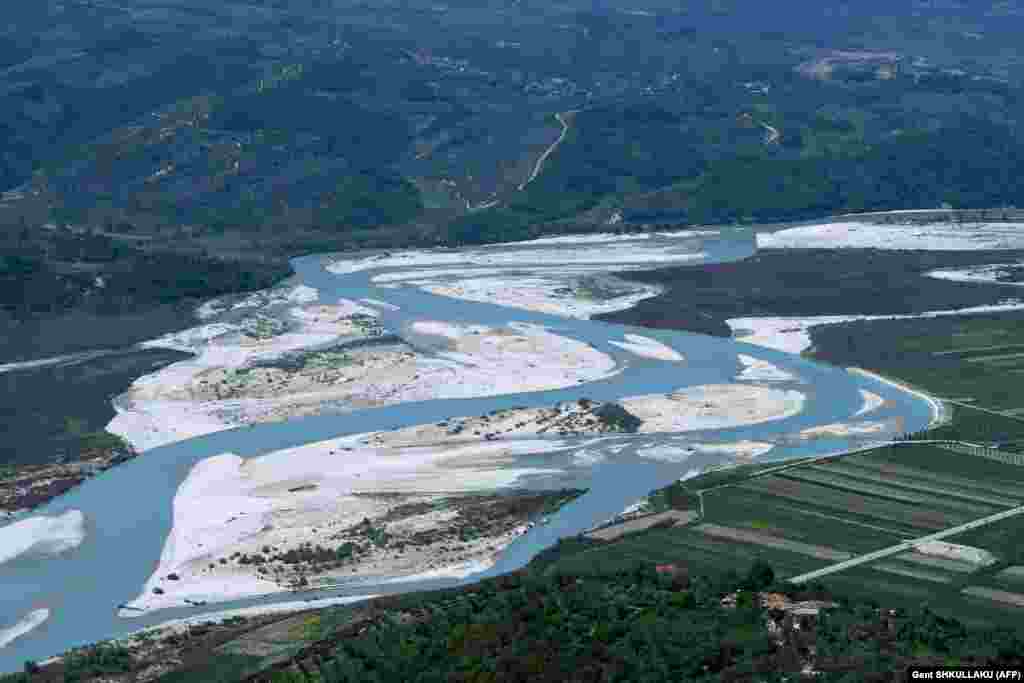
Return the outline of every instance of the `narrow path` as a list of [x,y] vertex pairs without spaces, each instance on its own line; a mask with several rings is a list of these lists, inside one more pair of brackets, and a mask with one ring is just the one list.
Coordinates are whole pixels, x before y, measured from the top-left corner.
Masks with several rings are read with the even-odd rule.
[[118,353],[121,349],[99,349],[28,361],[0,364],[0,374],[16,371],[58,365],[71,365]]
[[1024,423],[1024,419],[1007,413],[996,411],[971,404],[956,400],[946,398],[941,399],[947,403],[976,410],[994,415],[1017,422]]
[[1024,506],[1017,507],[985,517],[929,535],[910,540],[866,554],[788,579],[790,583],[797,584],[804,583],[857,566],[873,562],[877,560],[911,550],[918,544],[938,540],[952,536],[1024,513]]
[[[872,451],[876,449],[901,443],[897,441],[888,441],[878,443],[865,447],[853,450],[839,452],[813,458],[795,461],[758,471],[745,478],[732,482],[721,484],[696,491],[701,498],[704,493],[724,488],[733,487],[754,479],[772,475],[790,469],[809,466],[819,463]],[[913,443],[926,443],[921,440]]]
[[536,162],[532,172],[528,179],[517,187],[520,192],[539,175],[547,158],[554,152],[564,139],[569,129],[569,124],[563,117],[577,112],[579,110],[572,110],[564,113],[556,113],[555,116],[561,125],[562,130],[559,136],[542,154]]
[[701,496],[705,493],[724,488],[737,486],[754,479],[775,474],[785,470],[810,466],[832,460],[837,460],[891,446],[906,446],[926,444],[942,447],[957,446],[965,448],[989,448],[985,445],[956,440],[940,439],[914,439],[916,440],[884,441],[860,448],[786,463],[778,466],[758,471],[742,479],[702,489],[696,491],[697,496]]
[[1002,344],[996,345],[970,347],[966,347],[943,351],[936,351],[931,353],[932,356],[940,356],[979,351],[998,350],[1010,348],[1020,348],[1022,344]]
[[499,204],[500,200],[496,199],[491,200],[474,205],[467,199],[465,201],[467,211],[477,211],[486,209],[495,206]]

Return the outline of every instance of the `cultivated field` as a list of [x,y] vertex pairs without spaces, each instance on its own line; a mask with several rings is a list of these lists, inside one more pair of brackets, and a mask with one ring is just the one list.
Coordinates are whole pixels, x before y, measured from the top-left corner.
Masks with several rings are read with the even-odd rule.
[[[703,501],[703,515],[688,523],[636,533],[562,557],[550,569],[585,573],[628,568],[638,563],[676,563],[696,572],[742,571],[757,558],[770,563],[779,578],[796,576],[1019,507],[1024,501],[1024,469],[923,444],[905,444],[828,460],[820,460],[766,473],[752,470],[734,479],[702,477],[679,483],[654,498],[697,510]],[[819,581],[843,594],[851,594],[887,605],[912,608],[926,602],[932,607],[970,621],[1008,622],[1024,618],[1024,547],[1017,549],[1024,534],[1024,515],[1002,520],[828,575]]]
[[1019,389],[1024,370],[1024,312],[1005,312],[997,315],[990,314],[943,319],[885,320],[855,322],[816,328],[811,332],[815,358],[839,365],[863,367],[909,383],[949,402],[954,411],[952,423],[931,433],[937,438],[952,438],[976,443],[1011,442],[1011,450],[1022,450],[1015,441],[1024,447],[1024,396]]

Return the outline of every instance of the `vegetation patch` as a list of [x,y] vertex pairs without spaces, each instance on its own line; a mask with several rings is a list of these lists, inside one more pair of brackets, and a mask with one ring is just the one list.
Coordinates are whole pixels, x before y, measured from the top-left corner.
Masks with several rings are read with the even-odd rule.
[[[939,280],[926,276],[933,269],[985,263],[1014,263],[1024,255],[1014,251],[936,252],[889,251],[867,249],[802,249],[797,252],[790,250],[763,250],[743,261],[630,273],[629,279],[661,287],[660,295],[640,301],[632,309],[599,315],[600,320],[655,328],[678,329],[720,336],[732,335],[726,319],[755,316],[785,316],[911,314],[989,304],[1020,295],[1019,287],[982,286]],[[896,349],[907,348],[915,342],[897,340],[898,333],[885,334],[886,343],[866,332],[877,327],[830,326],[814,331],[814,343],[823,347],[817,357],[837,364],[854,365],[848,358],[886,354],[894,360],[899,357]],[[900,326],[911,339],[923,329],[933,329],[936,336],[951,323],[934,319],[916,327],[914,320]],[[885,297],[879,297],[880,283],[884,283]],[[840,336],[834,329],[844,327],[848,332]]]

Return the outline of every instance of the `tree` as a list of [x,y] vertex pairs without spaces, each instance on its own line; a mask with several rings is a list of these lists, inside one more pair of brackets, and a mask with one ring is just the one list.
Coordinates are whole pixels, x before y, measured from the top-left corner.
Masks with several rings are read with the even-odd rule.
[[775,575],[773,570],[770,565],[759,559],[753,563],[742,584],[742,587],[747,590],[760,590],[773,584],[775,579]]

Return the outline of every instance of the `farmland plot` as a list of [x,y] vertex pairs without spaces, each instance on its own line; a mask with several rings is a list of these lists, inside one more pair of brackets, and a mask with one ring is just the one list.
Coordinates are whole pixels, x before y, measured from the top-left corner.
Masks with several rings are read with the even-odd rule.
[[807,505],[793,505],[785,499],[757,492],[728,487],[704,495],[707,521],[739,528],[744,528],[785,537],[789,539],[815,544],[830,544],[836,539],[842,539],[842,549],[857,553],[867,552],[897,543],[914,534],[902,531],[894,525],[884,526],[861,521],[848,513]]
[[780,577],[795,575],[821,565],[821,561],[803,554],[793,552],[776,547],[740,543],[724,538],[716,538],[691,527],[666,530],[663,536],[655,540],[677,554],[678,561],[685,561],[690,554],[695,552],[711,554],[716,564],[711,567],[718,572],[729,569],[741,570],[757,559],[768,562]]
[[[1020,496],[1024,490],[1024,467],[1013,466],[942,449],[926,444],[915,444],[889,448],[880,449],[867,456],[856,456],[849,461],[866,463],[877,462],[892,463],[938,475],[963,477],[969,479],[979,486],[998,486],[998,490],[1004,491],[1016,487],[1015,492]],[[1024,423],[1015,423],[1015,429],[1024,428]],[[995,416],[989,416],[995,420],[1000,420]]]
[[1022,608],[1024,608],[1024,594],[998,590],[977,586],[971,586],[964,589],[963,593],[970,596],[979,597],[1000,602]]
[[1024,566],[1011,566],[997,573],[994,577],[998,580],[1018,584],[1024,587]]
[[803,504],[834,510],[841,514],[850,513],[878,521],[884,526],[904,524],[921,532],[936,531],[963,523],[964,519],[947,513],[913,504],[880,499],[811,483],[778,477],[768,477],[740,486],[745,489],[765,492]]
[[920,602],[933,597],[933,587],[895,575],[860,567],[858,572],[847,572],[830,576],[825,583],[831,590],[842,591],[843,595],[869,600],[873,600],[891,605],[902,605],[913,601]]
[[943,487],[926,483],[915,483],[909,474],[901,478],[893,473],[874,473],[866,472],[840,462],[823,465],[810,466],[800,471],[808,471],[837,474],[844,478],[901,489],[910,492],[939,495],[973,503],[995,510],[1019,506],[1020,502],[1002,497],[987,496],[967,492],[960,488]]
[[983,363],[1000,368],[1010,368],[1017,367],[1024,359],[1024,353],[1009,353],[1011,354],[988,355],[975,356],[963,358],[964,361],[972,363]]
[[915,579],[940,583],[951,583],[952,579],[948,574],[941,573],[922,570],[906,564],[902,564],[897,562],[888,561],[870,565],[876,570]]
[[976,359],[1017,353],[1024,354],[1024,345],[1018,344],[1005,344],[1003,345],[977,347],[962,347],[952,350],[931,352],[933,356],[943,356],[950,357],[960,360]]
[[[719,574],[733,570],[742,571],[757,559],[771,564],[778,578],[792,577],[1001,512],[1002,514],[1024,497],[1024,469],[916,444],[883,449],[816,464],[807,463],[753,478],[733,477],[714,486],[698,477],[685,483],[688,502],[702,489],[702,519],[688,526],[643,531],[556,561],[554,569],[584,573],[630,569],[641,563],[674,563],[696,572]],[[952,555],[904,549],[866,565],[848,567],[818,580],[840,592],[913,610],[925,602],[942,613],[976,623],[1009,623],[1020,619],[1020,606],[992,598],[999,592],[1024,594],[1024,519],[1024,515],[997,520],[945,540],[989,551],[1001,562],[989,567]],[[968,583],[979,591],[961,593]]]
[[[817,328],[811,334],[816,357],[838,365],[862,367],[909,382],[937,396],[974,398],[978,405],[997,410],[1024,407],[1019,389],[1020,381],[1019,373],[1024,371],[1024,329],[1020,312],[974,316],[956,320],[924,320],[863,322]],[[954,423],[945,433],[957,432],[968,441],[1001,435],[1006,439],[1024,438],[1024,423],[1000,419],[995,416],[957,406],[954,410]],[[848,344],[849,339],[857,339],[857,345]]]
[[813,558],[837,562],[846,560],[852,557],[851,553],[840,551],[829,547],[793,541],[768,534],[722,526],[710,523],[696,525],[695,530],[708,535],[742,543],[762,546],[808,556]]
[[991,481],[979,480],[967,477],[941,474],[881,461],[876,458],[866,457],[845,458],[840,464],[847,470],[876,473],[880,476],[914,480],[952,487],[956,490],[974,496],[993,496],[1004,498],[1006,502],[1015,506],[1024,502],[1024,490],[1020,487],[1002,486]]
[[859,493],[864,493],[878,497],[914,505],[926,505],[930,507],[939,507],[954,511],[963,517],[953,525],[965,522],[974,517],[984,517],[999,510],[991,506],[983,506],[948,500],[943,500],[938,504],[934,495],[904,491],[892,486],[855,479],[836,473],[813,471],[807,468],[789,470],[780,476],[790,479],[809,482]]
[[1022,541],[1024,537],[1024,518],[1019,516],[1014,518],[1002,520],[983,527],[977,528],[947,539],[949,542],[977,547],[990,552],[998,558],[1012,565],[1019,565],[1024,564],[1024,545]]
[[947,583],[883,571],[873,565],[854,569],[827,577],[823,582],[830,590],[839,591],[853,599],[873,600],[880,604],[912,610],[926,603],[937,613],[956,618],[965,624],[984,625],[1001,624],[1018,627],[1022,612],[1018,607],[984,598],[967,595],[960,592],[963,587],[961,575],[949,575],[953,580]]
[[559,559],[547,571],[589,574],[630,569],[639,564],[663,564],[674,563],[688,567],[691,571],[718,574],[729,569],[743,570],[759,559],[770,563],[780,577],[795,575],[820,565],[820,561],[786,551],[712,538],[689,528],[673,528],[652,530]]

